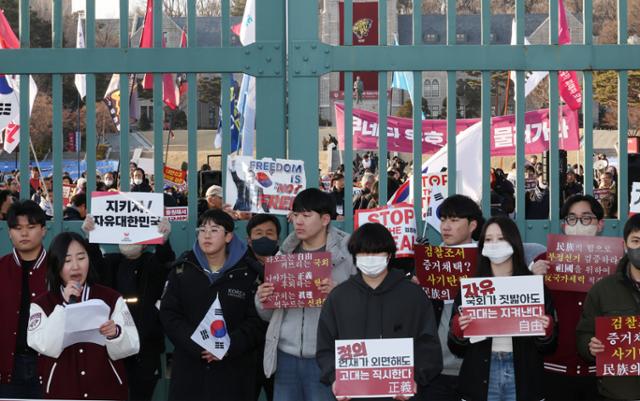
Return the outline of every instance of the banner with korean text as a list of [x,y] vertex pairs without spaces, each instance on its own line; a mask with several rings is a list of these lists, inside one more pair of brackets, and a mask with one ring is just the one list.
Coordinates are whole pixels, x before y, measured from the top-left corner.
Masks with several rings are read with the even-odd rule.
[[460,280],[461,286],[462,312],[470,315],[474,318],[464,332],[464,337],[540,336],[545,334],[542,318],[545,314],[543,280],[542,276],[513,276],[509,277],[465,278]]
[[129,192],[92,192],[91,196],[92,214],[95,224],[95,229],[90,231],[89,238],[90,243],[117,244],[163,244],[163,235],[158,232],[158,226],[164,214],[163,194],[159,193]]
[[274,283],[274,292],[263,305],[265,309],[321,307],[328,294],[321,293],[318,287],[322,280],[331,278],[332,266],[330,252],[315,252],[313,253],[302,253],[272,256],[267,258],[265,264],[265,282]]
[[473,277],[476,271],[478,254],[476,246],[470,247],[448,247],[416,245],[414,248],[415,252],[415,257],[416,275],[421,285],[429,298],[434,299],[448,301],[454,300],[458,293],[460,288],[460,279],[464,278]]
[[163,166],[164,185],[174,187],[180,191],[185,191],[187,188],[187,184],[186,180],[187,172],[179,169],[175,169],[167,166]]
[[415,394],[413,342],[413,338],[395,338],[393,339],[337,340],[335,344],[335,396],[340,397],[354,398],[371,397],[388,397],[401,396],[410,397]]
[[545,283],[550,289],[563,291],[588,292],[594,283],[602,278],[615,272],[619,261],[624,255],[623,239],[615,237],[583,236],[568,236],[549,233],[547,243],[547,259],[550,263],[550,268],[545,277]]
[[[549,113],[547,109],[525,112],[525,154],[536,154],[541,153],[549,149],[549,138],[550,134]],[[364,110],[353,108],[353,149],[358,150],[377,150],[379,133],[378,114]],[[493,117],[491,121],[491,156],[510,156],[515,155],[515,115]],[[388,125],[387,132],[389,152],[397,152],[412,153],[413,134],[413,119],[388,116]],[[559,149],[570,150],[576,150],[580,149],[578,114],[567,106],[563,106],[559,113]],[[436,120],[428,119],[422,121],[422,154],[434,154],[447,143],[447,120]],[[344,105],[335,102],[336,124],[337,134],[340,150],[344,150]],[[456,119],[456,130],[458,134],[481,120],[479,119]]]
[[406,203],[402,203],[394,205],[381,207],[373,209],[361,209],[357,210],[354,220],[354,230],[362,225],[368,223],[379,223],[385,226],[394,238],[397,248],[396,257],[413,257],[414,253],[413,248],[417,233],[415,214],[413,209],[413,205]]
[[638,333],[640,330],[640,316],[603,316],[601,317],[596,317],[596,327],[595,336],[601,341],[604,346],[604,351],[596,354],[596,376],[640,376],[640,337]]

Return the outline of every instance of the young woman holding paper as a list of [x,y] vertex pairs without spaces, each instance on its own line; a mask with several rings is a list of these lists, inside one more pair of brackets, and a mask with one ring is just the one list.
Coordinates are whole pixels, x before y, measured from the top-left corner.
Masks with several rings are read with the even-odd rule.
[[[459,293],[454,304],[448,343],[451,352],[463,359],[460,375],[459,385],[460,397],[467,400],[510,401],[527,401],[544,399],[542,383],[543,369],[543,354],[554,352],[557,342],[557,326],[555,322],[555,312],[549,292],[545,288],[545,315],[540,318],[546,335],[535,337],[496,337],[468,339],[463,335],[473,318],[468,314],[460,313],[461,296]],[[507,217],[493,217],[487,221],[483,228],[478,244],[479,254],[477,277],[496,277],[532,275],[525,263],[522,241],[516,224]]]
[[[108,288],[95,284],[95,276],[87,242],[78,233],[64,232],[54,238],[48,251],[48,292],[35,299],[30,308],[27,339],[29,346],[41,354],[39,362],[43,375],[42,380],[44,397],[52,399],[99,399],[124,400],[128,398],[126,376],[122,359],[139,351],[139,340],[135,325],[125,302],[118,293]],[[72,326],[81,326],[82,321],[71,321],[83,309],[95,305],[97,311],[104,310],[108,316],[102,324],[84,328],[92,331],[68,333]]]

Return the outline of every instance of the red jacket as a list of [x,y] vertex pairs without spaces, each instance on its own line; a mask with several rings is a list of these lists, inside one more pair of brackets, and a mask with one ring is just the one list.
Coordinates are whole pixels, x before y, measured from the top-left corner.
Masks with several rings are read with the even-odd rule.
[[[0,319],[2,323],[0,327],[0,383],[6,384],[10,383],[14,365],[14,355],[16,348],[19,314],[22,292],[22,269],[15,248],[12,252],[0,258]],[[46,252],[43,248],[29,276],[29,288],[31,292],[30,297],[32,301],[37,297],[46,292],[46,275],[47,271],[46,258]]]
[[[129,397],[123,358],[137,352],[139,348],[137,332],[129,311],[119,294],[109,288],[98,285],[86,286],[82,296],[82,302],[91,299],[101,299],[110,307],[110,316],[118,325],[118,336],[108,341],[106,346],[83,342],[62,348],[62,332],[64,328],[64,301],[60,290],[49,292],[36,299],[32,305],[29,323],[29,344],[42,352],[54,352],[57,358],[50,357],[40,354],[39,365],[44,373],[43,378],[43,393],[45,398],[54,399],[96,399],[125,400]],[[59,347],[51,347],[51,338],[59,338]],[[114,356],[109,347],[115,347],[119,356]],[[31,336],[38,332],[39,337]],[[132,336],[134,345],[131,346]],[[57,313],[57,317],[52,317]]]

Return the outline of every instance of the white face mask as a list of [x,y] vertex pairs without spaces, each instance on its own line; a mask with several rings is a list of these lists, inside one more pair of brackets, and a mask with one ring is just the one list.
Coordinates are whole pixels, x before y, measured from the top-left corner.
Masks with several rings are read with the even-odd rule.
[[135,185],[139,185],[142,184],[143,180],[144,179],[138,178],[134,178],[133,181]]
[[109,179],[105,179],[104,182],[106,186],[111,186],[113,184],[113,180]]
[[140,244],[119,244],[119,248],[120,252],[121,253],[128,259],[136,259],[141,256],[143,249],[144,246]]
[[573,226],[566,224],[564,229],[565,235],[593,236],[597,235],[598,226],[590,224],[591,225],[584,225],[579,221]]
[[482,255],[490,259],[493,264],[499,264],[505,262],[514,253],[512,246],[508,242],[504,241],[500,241],[496,242],[485,242],[482,251]]
[[373,278],[379,276],[384,270],[387,266],[388,260],[387,256],[365,255],[356,256],[356,265],[361,272],[365,275]]

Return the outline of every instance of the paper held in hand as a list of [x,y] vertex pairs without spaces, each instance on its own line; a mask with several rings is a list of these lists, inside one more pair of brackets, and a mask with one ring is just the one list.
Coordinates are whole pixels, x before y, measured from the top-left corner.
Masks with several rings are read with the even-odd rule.
[[217,295],[215,300],[198,326],[191,336],[192,340],[207,351],[214,355],[217,359],[222,360],[230,346],[230,339],[223,313],[222,307]]
[[65,307],[65,324],[63,342],[63,347],[65,348],[76,343],[87,342],[105,346],[106,338],[99,331],[100,326],[108,321],[110,317],[110,308],[105,302],[99,299],[91,299],[86,301],[74,304],[70,304]]

